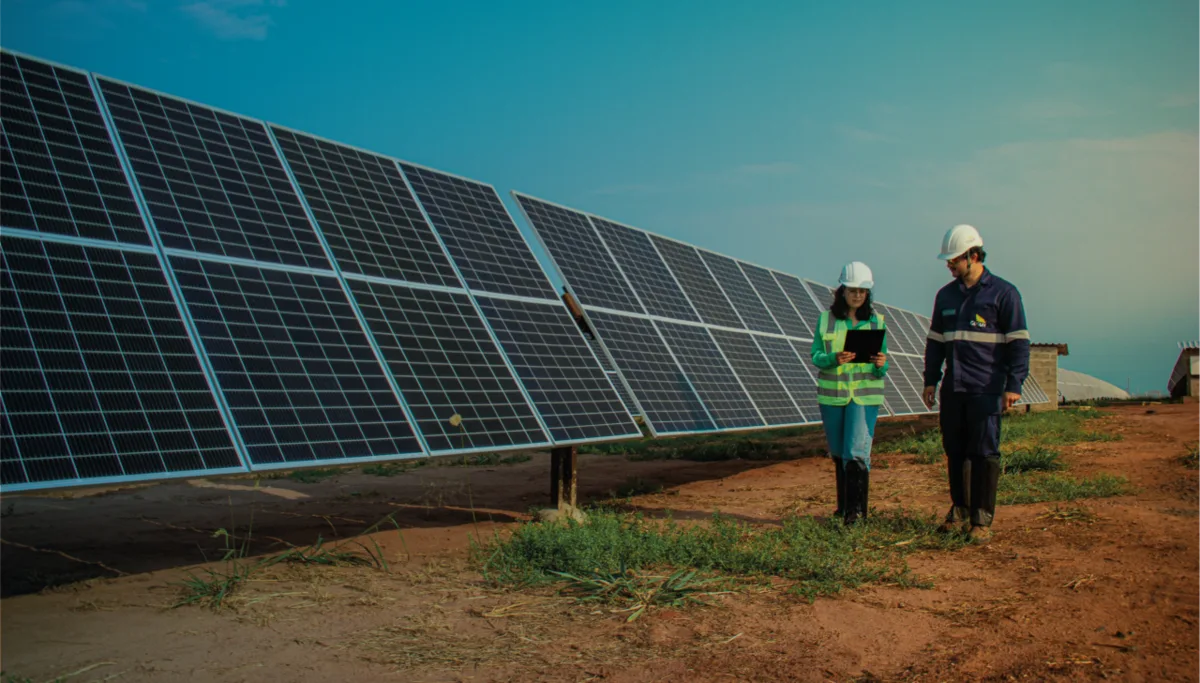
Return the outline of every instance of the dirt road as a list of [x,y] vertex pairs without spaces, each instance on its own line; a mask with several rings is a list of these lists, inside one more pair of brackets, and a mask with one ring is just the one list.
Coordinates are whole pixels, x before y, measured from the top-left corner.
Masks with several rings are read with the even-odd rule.
[[[352,473],[310,485],[288,480],[200,480],[55,496],[10,496],[3,499],[0,633],[5,680],[127,681],[759,681],[979,681],[1048,680],[1196,681],[1200,614],[1197,473],[1179,459],[1198,438],[1197,404],[1112,407],[1103,428],[1121,434],[1121,441],[1078,444],[1063,450],[1073,476],[1109,472],[1128,477],[1136,492],[1115,498],[1001,507],[993,543],[984,546],[914,555],[909,565],[933,581],[931,590],[875,586],[809,602],[768,589],[727,596],[715,607],[655,611],[629,625],[622,616],[574,604],[548,590],[517,592],[490,589],[467,567],[468,547],[525,520],[548,496],[548,456],[540,453],[527,463],[493,468],[424,467],[391,478]],[[624,486],[661,491],[634,498],[635,507],[700,517],[717,509],[755,523],[776,524],[783,513],[827,514],[833,505],[830,461],[814,457],[781,462],[630,462],[615,456],[582,456],[580,468],[581,503],[603,499]],[[181,594],[178,584],[205,559],[218,560],[229,539],[213,532],[253,527],[252,555],[278,553],[289,545],[351,537],[393,512],[400,526],[372,534],[391,570],[283,564],[251,577],[224,611],[171,606]],[[878,456],[872,479],[872,506],[945,511],[944,468],[901,456]],[[877,438],[913,425],[907,421],[881,424]]]

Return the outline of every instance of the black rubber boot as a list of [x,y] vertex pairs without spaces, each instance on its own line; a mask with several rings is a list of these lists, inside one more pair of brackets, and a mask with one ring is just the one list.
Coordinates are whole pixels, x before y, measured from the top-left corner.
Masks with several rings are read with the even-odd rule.
[[972,464],[971,473],[970,504],[970,520],[973,528],[978,527],[990,528],[994,517],[998,482],[1001,472],[1000,457],[990,457],[977,460]]
[[870,476],[870,469],[860,467],[859,478],[859,490],[857,503],[859,512],[862,519],[866,519],[868,515],[869,488]]
[[947,461],[950,494],[952,501],[952,506],[939,530],[945,532],[960,531],[970,518],[971,482],[972,470],[971,461],[965,458],[954,458],[948,456]]
[[835,468],[836,478],[837,500],[837,506],[833,516],[838,517],[843,515],[845,511],[845,475],[844,466],[841,459],[833,459]]
[[848,526],[855,524],[861,515],[860,508],[866,503],[860,503],[863,490],[861,482],[864,473],[860,464],[852,460],[845,463],[845,508],[843,516],[843,523]]

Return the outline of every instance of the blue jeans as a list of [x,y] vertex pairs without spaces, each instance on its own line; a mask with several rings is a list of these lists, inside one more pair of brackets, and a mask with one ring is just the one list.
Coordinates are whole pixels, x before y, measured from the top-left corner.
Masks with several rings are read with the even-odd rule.
[[819,405],[830,454],[843,468],[848,460],[857,460],[866,470],[870,471],[870,454],[879,406],[863,406],[852,401],[844,406]]

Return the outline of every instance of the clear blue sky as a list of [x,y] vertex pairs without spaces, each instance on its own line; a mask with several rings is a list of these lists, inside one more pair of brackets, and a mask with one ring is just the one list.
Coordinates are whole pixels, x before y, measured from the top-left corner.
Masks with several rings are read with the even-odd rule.
[[1180,340],[1200,337],[1197,141],[1197,4],[1194,0],[1108,1],[776,3],[688,2],[525,2],[225,0],[3,0],[0,43],[14,49],[491,183],[505,195],[513,188],[829,284],[844,261],[859,259],[874,267],[880,299],[927,314],[947,272],[934,257],[946,228],[967,221],[982,229],[993,270],[1022,288],[1034,340],[1069,342],[1071,354],[1061,365],[1140,391],[1164,389]]

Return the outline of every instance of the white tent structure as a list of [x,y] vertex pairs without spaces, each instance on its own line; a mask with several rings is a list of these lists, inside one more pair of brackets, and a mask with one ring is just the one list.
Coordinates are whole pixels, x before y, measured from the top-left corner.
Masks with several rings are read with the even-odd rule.
[[1065,369],[1060,367],[1058,371],[1057,385],[1060,399],[1069,402],[1110,398],[1122,399],[1130,397],[1128,392],[1110,383],[1086,374]]

